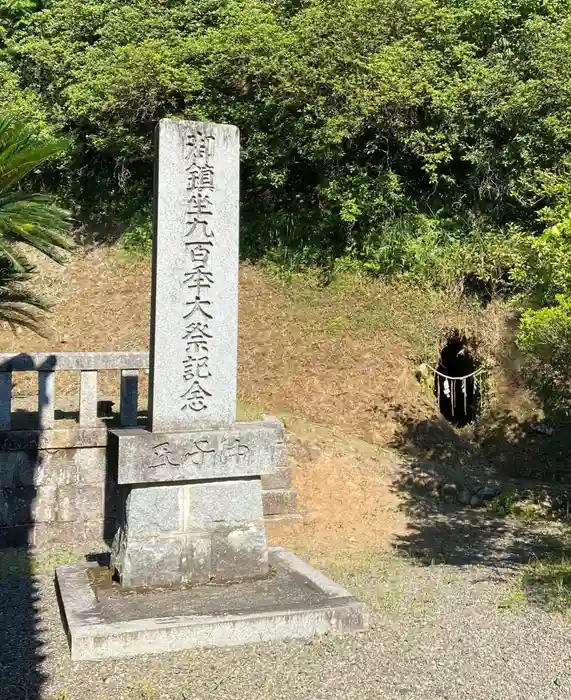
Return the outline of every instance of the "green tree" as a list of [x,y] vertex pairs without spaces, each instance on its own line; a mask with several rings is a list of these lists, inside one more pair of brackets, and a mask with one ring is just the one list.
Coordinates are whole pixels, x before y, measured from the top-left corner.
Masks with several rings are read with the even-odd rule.
[[[439,259],[478,259],[478,255],[458,257],[458,247],[476,240],[476,254],[487,235],[508,241],[514,224],[537,234],[544,228],[537,212],[543,205],[521,196],[533,172],[554,169],[571,148],[571,18],[568,0],[52,0],[48,3],[24,3],[7,32],[4,60],[22,106],[70,135],[76,145],[61,184],[70,201],[94,214],[127,219],[150,200],[152,173],[152,130],[162,116],[230,122],[239,126],[242,134],[243,239],[247,255],[261,255],[281,249],[304,264],[331,260],[349,255],[379,273],[392,273],[405,260],[425,259],[417,252],[437,241]],[[395,245],[395,231],[411,240],[405,245]],[[463,278],[478,273],[477,267],[457,273]]]
[[47,306],[39,296],[33,293],[25,283],[32,279],[34,268],[26,253],[26,248],[34,248],[61,264],[65,259],[65,251],[72,249],[72,242],[68,235],[71,225],[71,218],[68,211],[58,206],[50,195],[28,192],[22,185],[23,179],[47,160],[62,153],[69,144],[64,140],[38,140],[30,129],[24,125],[3,118],[0,122],[0,319],[13,325],[23,325],[38,331],[42,328],[37,310],[46,310]]

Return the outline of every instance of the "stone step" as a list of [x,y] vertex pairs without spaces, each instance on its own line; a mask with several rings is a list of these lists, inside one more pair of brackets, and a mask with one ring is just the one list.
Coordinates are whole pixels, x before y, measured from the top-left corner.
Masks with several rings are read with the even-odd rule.
[[264,521],[267,528],[278,527],[286,523],[290,523],[294,521],[299,521],[303,520],[303,515],[296,513],[287,513],[283,514],[264,516]]
[[290,490],[292,487],[292,477],[290,468],[285,468],[281,469],[278,469],[272,473],[268,474],[261,474],[262,487],[264,491],[275,490]]
[[263,491],[263,510],[264,516],[268,516],[288,514],[295,514],[297,505],[296,500],[296,490],[291,489],[274,489]]

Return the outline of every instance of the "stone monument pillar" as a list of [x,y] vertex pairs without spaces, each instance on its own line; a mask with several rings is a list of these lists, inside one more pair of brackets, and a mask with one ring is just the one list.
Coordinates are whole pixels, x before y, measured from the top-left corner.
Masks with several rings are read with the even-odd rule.
[[261,477],[287,465],[283,425],[278,421],[239,424],[235,422],[236,406],[239,234],[239,132],[235,126],[164,120],[158,124],[154,233],[148,428],[114,430],[110,442],[117,464],[117,481],[120,487],[119,526],[113,548],[112,563],[124,587],[176,585],[214,581],[226,582],[264,577],[268,572],[268,557],[262,509]]
[[120,502],[119,522],[109,569],[94,562],[57,567],[56,576],[73,660],[93,660],[169,652],[196,647],[225,646],[326,634],[354,633],[368,630],[368,612],[348,591],[282,548],[267,549],[263,518],[261,477],[287,468],[283,425],[278,421],[235,423],[236,386],[238,255],[238,130],[232,126],[162,120],[158,127],[151,337],[150,402],[148,428],[118,429],[109,434],[109,459],[116,473]]

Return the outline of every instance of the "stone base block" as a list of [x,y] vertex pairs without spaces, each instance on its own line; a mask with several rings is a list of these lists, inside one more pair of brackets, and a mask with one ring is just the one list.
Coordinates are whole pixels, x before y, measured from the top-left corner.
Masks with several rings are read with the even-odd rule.
[[262,509],[261,480],[255,478],[216,482],[164,485],[147,485],[126,490],[122,503],[121,524],[113,545],[112,565],[117,572],[124,587],[132,587],[233,581],[267,576],[268,570],[268,556]]
[[60,567],[55,571],[73,661],[98,660],[173,652],[198,647],[232,646],[250,643],[308,637],[327,633],[338,634],[362,632],[369,628],[369,619],[367,609],[347,591],[290,553],[280,548],[270,549],[271,576],[266,579],[219,586],[209,585],[175,589],[154,589],[142,592],[126,592],[117,585],[111,583],[110,572],[94,563]]
[[222,583],[252,578],[264,578],[268,573],[268,561],[266,537],[263,519],[245,524],[227,527],[220,526],[214,530],[202,533],[133,539],[123,535],[116,539],[113,546],[112,563],[119,576],[122,585],[127,588],[162,586],[172,586],[213,582]]
[[117,459],[119,484],[132,484],[187,481],[209,479],[222,479],[264,475],[287,469],[287,454],[283,425],[278,419],[260,422],[235,423],[223,429],[165,433],[150,432],[141,428],[119,429],[110,432],[109,441],[111,451],[115,453]]

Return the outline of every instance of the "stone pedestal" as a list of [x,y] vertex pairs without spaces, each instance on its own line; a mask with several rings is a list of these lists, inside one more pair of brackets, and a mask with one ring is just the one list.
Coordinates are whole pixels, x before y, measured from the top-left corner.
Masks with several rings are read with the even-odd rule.
[[213,582],[227,582],[264,577],[268,572],[268,558],[263,516],[261,476],[281,471],[287,462],[283,425],[277,420],[255,423],[235,424],[226,430],[196,431],[185,433],[151,433],[142,429],[114,430],[109,438],[112,456],[117,462],[117,475],[120,491],[119,527],[113,546],[112,565],[124,587],[177,585]]
[[273,575],[262,580],[254,580],[222,586],[200,585],[189,587],[132,591],[113,584],[95,563],[59,567],[55,574],[64,608],[72,659],[77,661],[115,659],[144,654],[169,653],[199,647],[229,646],[310,637],[317,634],[350,634],[366,631],[370,623],[367,609],[346,590],[300,560],[294,554],[274,547],[268,552]]

